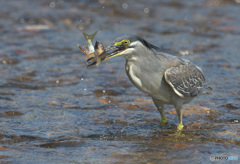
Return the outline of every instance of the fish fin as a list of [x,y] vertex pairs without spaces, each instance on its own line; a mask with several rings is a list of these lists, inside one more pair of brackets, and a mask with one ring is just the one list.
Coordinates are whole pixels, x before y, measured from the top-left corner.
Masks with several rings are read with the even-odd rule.
[[91,61],[94,62],[95,57],[91,57],[87,59],[87,62]]
[[101,59],[98,55],[97,58],[96,64],[97,66],[101,63]]
[[92,66],[96,64],[95,60],[94,62],[91,63],[86,66],[88,67]]
[[95,54],[93,53],[91,53],[87,55],[88,60],[86,61],[92,60],[90,61],[94,61]]
[[79,45],[78,46],[78,47],[82,52],[84,55],[88,56],[85,50]]
[[83,32],[84,37],[87,41],[90,40],[92,41],[95,36],[96,35],[98,31],[94,32],[93,34],[89,35],[87,33]]
[[95,50],[99,48],[98,47],[99,41],[96,41],[94,47]]
[[92,61],[94,61],[94,57],[91,57],[87,59],[87,62]]
[[99,55],[99,57],[101,60],[102,62],[106,57],[107,54],[106,51],[105,49],[103,53]]

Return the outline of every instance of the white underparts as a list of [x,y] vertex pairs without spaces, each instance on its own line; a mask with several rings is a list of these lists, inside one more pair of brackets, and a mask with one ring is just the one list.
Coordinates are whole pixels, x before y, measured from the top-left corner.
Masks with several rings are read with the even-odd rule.
[[134,82],[140,87],[142,87],[142,83],[140,79],[134,74],[132,67],[132,65],[130,65],[129,68],[129,74]]

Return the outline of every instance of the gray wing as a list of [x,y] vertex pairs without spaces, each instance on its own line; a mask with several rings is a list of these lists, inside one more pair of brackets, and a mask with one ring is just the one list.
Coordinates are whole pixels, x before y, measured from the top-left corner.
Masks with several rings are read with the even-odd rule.
[[192,97],[197,96],[201,89],[205,83],[205,78],[202,72],[198,68],[198,67],[191,63],[186,63],[188,64],[181,65],[177,67],[174,67],[167,69],[164,75],[166,81],[172,88],[177,95],[183,98],[186,97]]

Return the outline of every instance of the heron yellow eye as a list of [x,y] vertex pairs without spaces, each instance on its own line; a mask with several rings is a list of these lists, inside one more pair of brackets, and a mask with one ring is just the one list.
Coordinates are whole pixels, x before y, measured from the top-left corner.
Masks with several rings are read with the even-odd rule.
[[127,45],[131,42],[129,40],[125,40],[121,43],[126,46]]

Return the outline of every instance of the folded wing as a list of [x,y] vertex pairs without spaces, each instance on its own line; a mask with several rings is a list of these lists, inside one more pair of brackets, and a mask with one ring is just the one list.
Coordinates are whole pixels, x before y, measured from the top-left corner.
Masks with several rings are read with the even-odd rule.
[[166,81],[172,88],[177,95],[183,98],[186,97],[193,97],[197,96],[205,83],[205,78],[203,74],[199,68],[193,64],[192,63],[188,63],[175,67],[174,67],[167,69],[164,75]]

